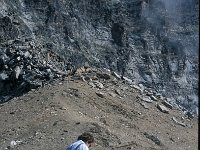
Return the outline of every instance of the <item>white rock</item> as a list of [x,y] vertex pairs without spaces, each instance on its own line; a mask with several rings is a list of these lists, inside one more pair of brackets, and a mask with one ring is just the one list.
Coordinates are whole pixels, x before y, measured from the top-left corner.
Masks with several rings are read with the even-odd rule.
[[153,95],[150,96],[153,101],[158,101],[158,99]]
[[105,94],[101,92],[96,92],[96,93],[99,97],[104,98],[105,96]]
[[145,96],[146,97],[141,97],[141,100],[147,102],[148,103],[152,103],[153,102],[150,98]]
[[143,84],[139,84],[139,85],[140,88],[143,92],[145,88]]
[[0,80],[6,80],[8,77],[9,76],[5,73],[0,73]]
[[177,121],[175,117],[172,118],[172,119],[175,123],[184,127],[187,125],[181,122]]
[[169,111],[165,106],[158,104],[157,107],[161,112],[165,113],[169,113]]
[[132,84],[133,83],[132,80],[126,77],[123,77],[124,80],[128,82],[128,84]]
[[139,86],[135,85],[131,85],[131,87],[133,87],[135,89],[140,91],[141,92],[142,92],[141,88]]
[[116,73],[117,72],[112,72],[111,74],[118,79],[121,79],[121,76]]
[[10,142],[10,147],[13,148],[14,148],[15,145],[16,147],[17,143],[17,142],[13,140],[13,141]]
[[19,66],[16,66],[14,70],[14,75],[15,79],[19,79],[18,78],[20,74],[21,70]]
[[96,81],[93,83],[97,86],[96,87],[101,89],[104,88],[103,84],[98,81]]

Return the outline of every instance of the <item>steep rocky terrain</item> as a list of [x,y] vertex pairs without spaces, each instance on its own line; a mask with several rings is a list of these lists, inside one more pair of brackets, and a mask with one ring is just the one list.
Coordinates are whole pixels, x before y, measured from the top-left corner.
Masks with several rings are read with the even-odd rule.
[[147,87],[153,88],[158,92],[165,96],[170,97],[172,101],[183,107],[183,109],[198,114],[198,77],[199,25],[199,0],[97,0],[82,0],[84,1],[73,0],[0,0],[0,99],[1,103],[7,101],[15,95],[19,95],[34,88],[41,87],[46,83],[72,72],[77,68],[84,65],[101,68],[107,68],[116,72],[121,75],[127,76],[136,84],[141,83]]
[[25,150],[42,150],[63,149],[76,139],[78,135],[85,131],[89,131],[94,135],[96,142],[92,149],[101,150],[123,150],[127,149],[146,150],[198,150],[198,123],[197,116],[198,112],[199,40],[199,0],[193,0],[0,0],[0,125],[0,149]]
[[78,135],[85,131],[90,132],[95,136],[95,143],[90,150],[125,150],[129,149],[140,150],[198,150],[198,120],[190,114],[185,114],[178,108],[171,105],[168,98],[163,97],[152,89],[140,85],[130,84],[129,79],[125,78],[122,80],[116,73],[105,70],[97,71],[99,70],[86,67],[82,67],[76,71],[73,76],[64,77],[62,81],[55,81],[36,90],[32,90],[22,96],[13,99],[0,105],[0,149],[3,150],[53,150],[51,149],[63,150],[76,139]]

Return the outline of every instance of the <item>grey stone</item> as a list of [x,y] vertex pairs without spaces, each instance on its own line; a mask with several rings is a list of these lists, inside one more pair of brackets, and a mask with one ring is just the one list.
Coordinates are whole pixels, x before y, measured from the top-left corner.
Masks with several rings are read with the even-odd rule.
[[134,82],[132,80],[128,78],[123,76],[122,79],[126,81],[128,84],[132,84]]
[[101,92],[96,92],[96,93],[99,97],[104,98],[105,96],[105,94]]
[[166,101],[162,101],[161,103],[167,107],[171,109],[174,107],[170,104],[170,103]]
[[102,83],[98,81],[94,81],[94,85],[95,84],[97,88],[101,89],[104,88],[103,84]]
[[140,103],[145,109],[149,109],[149,107],[144,103]]
[[148,103],[152,103],[153,102],[149,97],[145,96],[139,98],[141,99],[141,100]]
[[0,64],[6,64],[10,59],[6,54],[2,54],[0,57]]
[[165,106],[158,104],[157,103],[157,107],[161,112],[165,113],[169,113],[169,111]]
[[51,73],[51,69],[46,69],[47,74],[48,73]]
[[159,138],[153,135],[151,135],[146,132],[144,134],[146,137],[147,138],[151,140],[156,144],[160,146],[163,145],[159,139],[157,139]]
[[116,94],[112,92],[109,92],[109,95],[113,96],[111,97],[116,97]]
[[9,76],[5,73],[0,73],[0,80],[5,80],[9,78]]
[[177,120],[175,117],[172,117],[172,120],[177,124],[181,126],[186,127],[186,124],[183,123],[178,121]]
[[89,84],[92,88],[96,87],[94,83],[92,82],[88,82],[88,86]]
[[19,20],[15,19],[12,20],[13,24],[17,25],[21,25],[20,24]]
[[153,95],[151,95],[150,98],[154,101],[158,101],[158,99]]
[[146,89],[145,88],[143,84],[138,84],[142,92]]
[[115,72],[111,72],[112,75],[118,79],[122,79],[120,78],[122,77]]
[[21,69],[19,66],[16,66],[13,73],[15,79],[18,79],[19,75],[20,75]]
[[121,95],[121,93],[119,89],[115,89],[115,93],[119,95]]
[[133,87],[135,89],[140,91],[141,93],[142,90],[139,86],[135,85],[131,85],[131,87]]
[[27,51],[24,53],[24,57],[27,58],[32,58],[32,57],[30,53],[30,52]]
[[31,65],[26,66],[27,69],[30,70],[31,70]]
[[19,60],[20,62],[21,58],[19,55],[16,59],[17,59],[18,62]]

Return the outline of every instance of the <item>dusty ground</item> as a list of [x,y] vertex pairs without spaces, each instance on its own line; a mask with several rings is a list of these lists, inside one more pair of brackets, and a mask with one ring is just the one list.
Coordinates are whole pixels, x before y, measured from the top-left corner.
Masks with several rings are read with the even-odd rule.
[[[66,146],[76,140],[77,136],[86,131],[91,132],[94,136],[96,141],[91,150],[125,150],[129,149],[140,150],[198,150],[198,120],[195,118],[190,120],[185,117],[182,112],[174,108],[170,109],[169,114],[164,113],[156,108],[156,103],[160,103],[160,101],[144,104],[149,107],[146,109],[141,105],[141,101],[136,97],[141,94],[136,90],[125,84],[120,81],[107,80],[98,80],[105,86],[101,89],[89,85],[87,81],[66,79],[30,92],[22,96],[0,105],[0,149],[29,150],[65,150]],[[185,127],[177,124],[171,119],[176,116],[176,119],[185,124]],[[95,92],[104,92],[104,96],[100,97]],[[116,94],[114,91],[117,89],[120,93]]]

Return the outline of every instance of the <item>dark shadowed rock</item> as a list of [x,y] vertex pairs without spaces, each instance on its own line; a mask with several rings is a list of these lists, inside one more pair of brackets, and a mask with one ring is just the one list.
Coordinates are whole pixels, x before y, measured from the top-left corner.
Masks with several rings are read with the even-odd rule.
[[160,146],[163,145],[159,139],[157,139],[159,138],[153,135],[151,135],[146,132],[144,134],[146,137],[147,138],[151,140],[156,144]]

